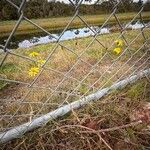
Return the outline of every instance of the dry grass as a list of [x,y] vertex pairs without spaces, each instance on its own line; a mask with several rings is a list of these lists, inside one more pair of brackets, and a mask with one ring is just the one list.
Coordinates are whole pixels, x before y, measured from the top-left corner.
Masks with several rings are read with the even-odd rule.
[[45,126],[32,132],[26,134],[19,139],[18,140],[14,140],[2,146],[1,149],[26,150],[31,149],[42,150],[40,149],[47,150],[49,149],[54,150],[79,150],[105,150],[109,149],[118,150],[129,150],[146,149],[150,149],[150,141],[149,122],[143,118],[141,118],[142,124],[138,119],[133,121],[131,118],[136,109],[142,108],[143,104],[149,102],[150,92],[150,84],[147,79],[143,79],[127,87],[123,90],[119,91],[115,91],[107,96],[96,102],[88,104],[87,106],[79,110],[75,110],[70,114],[49,123]]

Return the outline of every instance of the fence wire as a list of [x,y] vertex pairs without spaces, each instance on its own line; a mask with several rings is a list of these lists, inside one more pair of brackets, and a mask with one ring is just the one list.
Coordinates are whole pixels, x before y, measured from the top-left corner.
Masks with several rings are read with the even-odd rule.
[[[84,16],[80,15],[80,7],[84,0],[76,1],[76,2],[69,0],[70,4],[74,7],[74,14],[59,36],[60,37],[56,37],[48,31],[33,21],[24,16],[24,9],[26,6],[26,0],[22,0],[20,6],[18,6],[10,0],[5,0],[11,5],[18,10],[18,20],[15,25],[5,43],[5,45],[0,45],[1,51],[0,56],[1,60],[0,62],[1,70],[5,70],[6,67],[13,67],[14,73],[11,69],[6,71],[1,71],[0,78],[0,84],[8,86],[4,89],[1,89],[0,94],[1,95],[0,102],[0,132],[5,132],[14,127],[30,121],[32,125],[32,119],[39,117],[60,107],[82,98],[86,96],[131,76],[137,74],[142,70],[149,69],[149,55],[150,49],[149,26],[148,24],[146,25],[142,16],[143,10],[143,5],[133,18],[129,21],[127,25],[123,25],[118,14],[118,6],[123,3],[121,0],[115,3],[112,2],[113,8],[111,12],[107,17],[102,25],[98,29],[89,24]],[[47,50],[38,50],[38,45],[31,48],[23,49],[10,49],[8,48],[11,41],[22,21],[25,21],[34,26],[55,40],[47,45]],[[62,38],[65,32],[70,29],[71,25],[78,18],[90,32],[92,32],[91,36],[83,38],[78,38],[71,40],[67,40],[63,41]],[[36,75],[31,77],[28,74],[29,69],[37,64],[37,60],[36,57],[31,57],[28,54],[36,51],[41,54],[40,59],[44,60],[40,66]],[[110,24],[112,18],[114,18],[117,29],[115,33],[102,34],[101,30]],[[140,29],[136,30],[129,29],[131,24],[136,20],[140,21],[142,26]],[[116,49],[118,47],[118,52],[113,51]]]

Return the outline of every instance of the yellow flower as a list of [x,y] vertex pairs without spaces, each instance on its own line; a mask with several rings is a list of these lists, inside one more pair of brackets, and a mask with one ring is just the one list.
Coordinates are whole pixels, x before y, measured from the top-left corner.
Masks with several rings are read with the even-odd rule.
[[114,52],[117,54],[120,54],[121,50],[122,51],[120,47],[116,47],[118,48],[114,48]]
[[35,57],[40,55],[40,54],[36,52],[33,52],[28,55],[31,57]]
[[44,64],[46,61],[42,59],[41,59],[37,61],[37,63],[42,64]]
[[39,67],[31,67],[28,73],[31,77],[34,76],[39,73]]
[[38,67],[41,67],[46,61],[42,59],[41,59],[37,61],[38,65],[37,63]]
[[114,42],[118,45],[116,46],[123,46],[123,42],[120,38],[119,40],[117,40]]

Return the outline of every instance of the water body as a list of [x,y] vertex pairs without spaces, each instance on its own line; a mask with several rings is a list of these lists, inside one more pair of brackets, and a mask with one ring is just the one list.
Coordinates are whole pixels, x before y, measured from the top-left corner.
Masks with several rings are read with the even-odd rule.
[[[94,35],[96,32],[101,35],[102,34],[109,34],[115,31],[111,29],[115,29],[116,25],[114,24],[110,25],[106,25],[106,26],[102,28],[101,26],[91,26],[90,29],[86,27],[82,28],[69,29],[67,30],[62,34],[62,31],[58,30],[51,32],[51,37],[50,35],[46,35],[43,33],[37,33],[26,35],[15,36],[13,37],[11,42],[10,43],[9,48],[28,48],[36,45],[43,44],[44,44],[57,41],[58,37],[59,39],[60,35],[62,35],[60,39],[60,41],[61,41],[78,38],[86,37]],[[145,25],[148,29],[150,26],[150,22],[146,22],[145,21],[144,26],[141,22],[137,21],[130,24],[128,23],[122,24],[122,26],[127,28],[128,29],[135,30],[143,28]],[[7,38],[5,37],[4,37],[0,39],[0,44],[5,44]]]

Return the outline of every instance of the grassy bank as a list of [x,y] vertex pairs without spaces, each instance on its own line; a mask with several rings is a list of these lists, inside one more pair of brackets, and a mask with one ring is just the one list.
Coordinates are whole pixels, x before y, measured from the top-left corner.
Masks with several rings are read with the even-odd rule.
[[[129,47],[123,42],[121,53],[117,54],[113,51],[116,45],[112,43],[117,40],[120,33],[118,32],[110,34],[99,35],[97,38],[99,42],[95,41],[87,50],[86,48],[93,39],[93,37],[82,38],[73,40],[61,41],[61,44],[68,48],[58,45],[55,51],[51,56],[38,80],[34,84],[31,91],[23,102],[19,103],[31,88],[26,85],[33,82],[34,77],[29,76],[29,70],[32,66],[36,66],[37,61],[39,58],[45,60],[55,47],[57,43],[51,43],[40,45],[25,49],[18,49],[12,51],[15,53],[30,58],[31,60],[24,59],[14,55],[9,54],[3,65],[0,69],[0,78],[7,79],[14,81],[20,81],[23,83],[17,83],[0,81],[0,101],[2,116],[6,114],[7,115],[0,120],[1,130],[6,127],[9,128],[23,123],[29,121],[40,111],[39,115],[47,113],[59,107],[62,102],[67,99],[69,103],[79,99],[82,96],[92,93],[98,89],[112,85],[113,82],[124,78],[128,76],[138,68],[140,70],[146,68],[146,64],[139,68],[138,67],[149,57],[145,52],[150,48],[148,44],[141,48],[141,46],[144,42],[144,39],[138,30],[128,30],[124,32],[124,36],[130,44],[133,39],[135,39]],[[18,140],[15,140],[1,147],[3,149],[64,149],[85,149],[89,150],[96,149],[113,149],[117,150],[124,149],[146,149],[150,147],[149,138],[149,134],[147,131],[147,118],[144,116],[142,124],[133,127],[129,124],[134,121],[132,115],[134,110],[141,108],[149,99],[149,86],[148,80],[144,79],[131,86],[130,84],[125,90],[119,91],[115,91],[100,101],[90,104],[85,108],[73,111],[72,114],[51,122],[45,127],[27,134]],[[75,67],[70,72],[60,86],[59,84],[65,77],[65,75],[76,62]],[[150,29],[144,29],[145,36],[148,38],[150,34]],[[33,52],[38,52],[39,56],[33,58],[29,55]],[[96,132],[102,129],[109,129],[108,132]],[[1,59],[6,55],[2,52],[0,59]],[[120,127],[114,130],[110,130],[114,127]],[[114,64],[114,60],[118,58],[119,55],[120,57]],[[90,73],[83,81],[83,78],[90,72]],[[57,87],[57,90],[53,94],[53,90]],[[92,69],[93,65],[97,63],[94,69]],[[80,58],[77,56],[83,53]],[[128,127],[124,127],[124,125],[130,125]],[[45,102],[46,106],[42,107]],[[82,79],[82,83],[78,84]],[[68,97],[68,93],[72,94]],[[93,85],[96,81],[98,82]],[[143,55],[144,57],[140,59]]]
[[[36,23],[42,27],[48,30],[56,30],[63,29],[71,19],[71,17],[64,17],[60,18],[56,18],[38,19],[33,19],[32,21]],[[105,15],[98,15],[82,16],[82,17],[88,24],[93,25],[99,25],[103,24],[105,20],[108,16],[108,13],[107,15],[103,14]],[[29,33],[40,32],[40,30],[25,21],[22,21],[22,22],[18,29],[17,30],[16,34],[25,34]],[[13,28],[16,22],[17,21],[4,21],[0,22],[0,36],[5,36],[9,35]],[[137,13],[123,13],[117,15],[120,21],[122,22],[126,21],[130,21],[136,14]],[[81,27],[85,26],[83,22],[77,18],[76,18],[70,26],[70,28],[75,27]],[[145,20],[149,20],[150,18],[150,13],[148,12],[144,12],[143,15],[143,19]],[[114,17],[111,17],[108,23],[115,23],[116,21]],[[139,17],[140,16],[137,16],[137,20]]]
[[[115,59],[120,55],[116,55],[113,51],[114,47],[115,49],[115,44],[111,45],[117,38],[120,34],[121,33],[116,32],[116,33],[100,35],[97,39],[101,42],[100,43],[96,41],[84,52],[81,58],[82,61],[81,61],[77,67],[80,67],[77,69],[73,71],[71,75],[80,80],[80,78],[82,75],[82,67],[85,68],[85,74],[91,67],[92,66],[89,66],[94,64],[102,58],[102,60],[98,66],[99,67],[101,68],[101,73],[105,71],[108,65],[109,66],[113,61],[113,59]],[[68,49],[67,49],[62,46],[57,46],[57,48],[55,52],[50,60],[47,64],[46,68],[51,68],[60,72],[64,73],[76,62],[78,57],[77,55],[80,55],[86,48],[88,44],[92,41],[93,37],[89,37],[85,38],[82,38],[64,41],[60,42],[60,43],[68,48]],[[0,75],[5,78],[9,78],[13,80],[20,80],[24,82],[28,82],[32,81],[32,78],[28,75],[28,71],[31,65],[34,65],[34,62],[12,55],[9,55],[4,64],[0,69]],[[124,37],[126,38],[129,43],[138,35],[138,36],[134,42],[132,42],[132,43],[124,55],[121,57],[116,65],[117,68],[130,58],[131,54],[129,53],[135,53],[140,47],[143,44],[144,40],[143,36],[139,33],[138,29],[133,31],[129,30],[124,33]],[[40,60],[41,59],[45,60],[46,59],[48,55],[56,45],[56,43],[49,43],[47,44],[34,46],[30,48],[22,49],[21,48],[14,50],[15,53],[29,58],[34,61],[34,58],[30,57],[30,53],[34,52],[38,52],[40,56]],[[130,65],[134,63],[134,61],[141,57],[145,50],[144,51],[143,48],[131,59],[135,60],[130,62],[131,64],[125,66],[125,69],[129,69]],[[49,79],[45,73],[49,74],[48,70],[46,70],[44,74],[43,78],[45,78],[43,82],[45,83],[47,82],[45,81]],[[145,32],[146,37],[149,37],[150,33],[149,29],[144,29],[144,34]],[[0,90],[3,86],[7,85],[7,82],[0,82]],[[124,42],[124,47],[123,45],[121,54],[127,47]],[[107,51],[110,55],[105,58],[105,56],[103,59],[103,56]],[[0,59],[2,59],[5,55],[5,53],[0,54]],[[117,71],[115,67],[114,66],[112,72],[113,72]],[[85,82],[93,82],[93,80],[89,81],[86,80]],[[56,81],[57,81],[59,77],[60,76],[56,77]],[[50,84],[55,87],[55,81],[54,84]],[[76,76],[76,71],[78,71],[78,73]],[[84,62],[88,62],[89,64],[84,63]],[[72,52],[68,50],[69,49],[73,51]],[[51,71],[50,74],[54,74]],[[103,82],[107,82],[104,79]],[[148,46],[147,44],[146,49]],[[112,75],[111,73],[109,76]]]
[[[93,37],[84,38],[65,41],[62,41],[61,44],[67,47],[72,50],[72,52],[61,46],[57,46],[55,53],[51,54],[51,59],[48,61],[42,74],[38,79],[34,85],[32,92],[28,95],[27,100],[28,102],[23,104],[22,109],[19,111],[22,113],[26,113],[30,114],[30,108],[28,103],[33,101],[36,102],[44,103],[47,98],[51,96],[51,101],[52,105],[46,105],[44,109],[42,109],[42,113],[46,113],[53,109],[58,107],[58,106],[67,95],[65,94],[68,92],[73,94],[68,97],[68,103],[78,99],[81,96],[85,94],[89,94],[101,87],[101,88],[109,86],[120,77],[120,79],[124,78],[130,74],[138,67],[147,59],[148,55],[144,55],[149,45],[145,45],[145,47],[139,50],[144,41],[143,37],[138,30],[133,31],[126,31],[123,36],[128,40],[129,44],[139,33],[139,35],[136,39],[130,46],[126,52],[123,51],[128,47],[124,42],[121,53],[118,55],[112,50],[115,48],[115,44],[111,46],[114,41],[117,40],[120,33],[115,33],[111,34],[101,35],[97,37],[100,42],[105,46],[103,48],[99,42],[95,41],[84,53],[83,52],[86,48],[88,44],[92,41]],[[19,84],[10,82],[0,81],[1,90],[0,91],[0,95],[1,99],[9,99],[13,96],[15,100],[11,103],[6,103],[6,106],[2,112],[7,112],[14,113],[19,106],[20,105],[16,101],[24,96],[29,90],[26,84],[33,82],[33,77],[30,77],[28,73],[31,67],[36,66],[37,57],[33,58],[28,55],[33,52],[38,52],[40,56],[37,56],[41,59],[45,60],[52,50],[56,45],[56,43],[50,43],[43,45],[38,45],[30,48],[24,49],[17,49],[12,52],[29,58],[34,61],[27,60],[13,55],[9,55],[0,69],[0,77],[5,79],[9,79],[13,81],[19,81],[24,82]],[[54,95],[52,89],[55,89],[57,86],[63,79],[65,75],[76,62],[75,68],[71,70],[69,74],[69,78],[66,78],[62,84],[58,87],[56,92]],[[41,104],[37,104],[32,106],[33,111],[39,110]],[[107,70],[118,56],[122,55],[113,66],[108,70]],[[144,29],[146,37],[149,37],[150,33],[149,29]],[[93,65],[97,63],[100,59],[101,60],[93,70],[91,71]],[[21,120],[23,121],[27,121],[29,117],[22,117]],[[82,53],[83,53],[80,59],[77,64],[78,56]],[[84,80],[83,79],[90,71],[90,74]],[[1,54],[0,59],[2,59],[5,54]],[[143,56],[144,56],[139,62],[135,62]],[[91,86],[96,80],[97,82],[91,88]],[[82,79],[82,83],[80,85],[79,83]],[[16,125],[17,121],[12,124]]]

